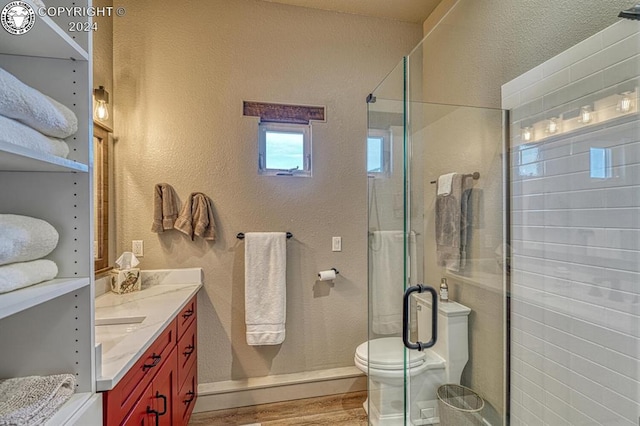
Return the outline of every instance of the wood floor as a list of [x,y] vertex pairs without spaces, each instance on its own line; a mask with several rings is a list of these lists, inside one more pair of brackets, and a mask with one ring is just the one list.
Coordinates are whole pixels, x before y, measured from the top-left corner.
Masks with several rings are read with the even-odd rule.
[[188,426],[221,426],[226,425],[233,426],[258,424],[262,426],[287,426],[294,425],[298,426],[311,425],[354,426],[368,426],[367,416],[362,405],[366,398],[366,391],[314,398],[260,405],[193,414]]

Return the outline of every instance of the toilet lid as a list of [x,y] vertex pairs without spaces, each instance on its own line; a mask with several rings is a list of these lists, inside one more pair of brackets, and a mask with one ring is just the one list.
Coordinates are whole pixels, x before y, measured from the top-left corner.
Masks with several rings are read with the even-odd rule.
[[[397,337],[390,337],[371,340],[363,343],[358,346],[356,350],[356,357],[363,363],[373,368],[391,370],[404,369],[405,348],[401,338]],[[420,351],[407,350],[408,358],[407,367],[412,368],[416,367],[424,363],[425,357],[425,353]]]

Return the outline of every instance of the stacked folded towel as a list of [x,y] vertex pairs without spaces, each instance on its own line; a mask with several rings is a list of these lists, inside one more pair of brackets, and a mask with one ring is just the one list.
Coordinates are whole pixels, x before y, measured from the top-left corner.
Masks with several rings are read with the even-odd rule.
[[33,376],[0,380],[0,426],[41,425],[51,418],[61,406],[73,396],[76,382],[74,374],[60,374],[48,376]]
[[4,293],[55,278],[58,272],[57,266],[53,261],[40,259],[53,251],[58,244],[59,234],[51,224],[43,220],[26,216],[7,214],[0,214],[0,293]]
[[62,139],[70,136],[78,131],[78,121],[76,116],[70,109],[35,89],[25,84],[0,67],[0,117],[0,133],[2,141],[26,147],[30,149],[66,158],[70,150]]

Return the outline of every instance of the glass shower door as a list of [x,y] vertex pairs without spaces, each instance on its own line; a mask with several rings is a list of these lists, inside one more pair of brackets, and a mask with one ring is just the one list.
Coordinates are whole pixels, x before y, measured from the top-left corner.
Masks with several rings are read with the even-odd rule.
[[[461,384],[471,388],[484,398],[487,406],[480,416],[492,425],[504,424],[506,391],[505,357],[506,323],[506,280],[503,251],[506,236],[504,214],[504,114],[501,110],[429,103],[422,92],[422,54],[419,48],[400,63],[368,98],[367,168],[369,187],[369,321],[368,366],[369,397],[367,403],[370,425],[424,425],[440,421],[436,392],[439,385],[447,383]],[[470,308],[466,331],[449,334],[443,324],[438,325],[438,340],[433,348],[422,351],[406,349],[402,341],[403,292],[409,287],[421,284],[438,289],[442,278],[448,281],[450,298],[461,305],[440,303],[440,312]],[[464,184],[450,199],[458,206],[455,235],[456,262],[446,262],[436,234],[441,228],[436,210],[438,177],[451,172],[458,173]],[[427,343],[432,337],[431,294],[424,293],[411,296],[408,307],[408,341]],[[463,188],[466,198],[464,224],[461,216]],[[453,340],[462,344],[449,354]],[[479,172],[479,179],[474,179],[473,172]]]

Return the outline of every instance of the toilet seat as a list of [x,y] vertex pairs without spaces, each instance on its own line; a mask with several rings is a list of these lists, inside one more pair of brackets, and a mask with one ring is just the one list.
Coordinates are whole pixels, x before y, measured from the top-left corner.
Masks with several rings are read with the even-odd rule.
[[[374,339],[363,343],[357,347],[354,359],[356,366],[364,372],[373,375],[391,377],[404,376],[405,363],[404,359],[405,355],[404,346],[401,338],[397,337],[389,337],[387,338]],[[424,351],[417,351],[411,350],[407,352],[408,356],[407,365],[410,376],[419,374],[429,369],[445,368],[445,362],[441,357],[431,350],[428,349]]]

